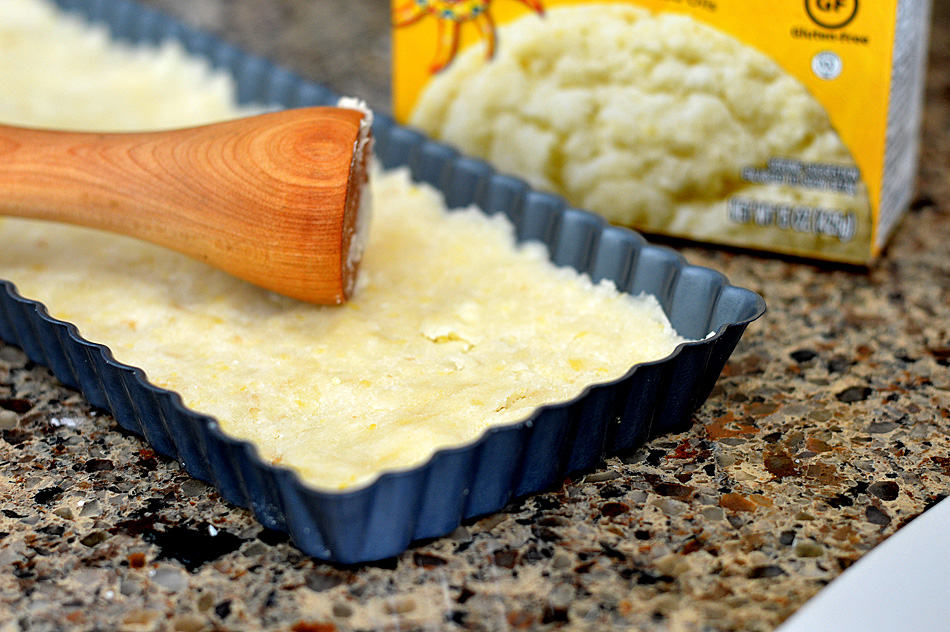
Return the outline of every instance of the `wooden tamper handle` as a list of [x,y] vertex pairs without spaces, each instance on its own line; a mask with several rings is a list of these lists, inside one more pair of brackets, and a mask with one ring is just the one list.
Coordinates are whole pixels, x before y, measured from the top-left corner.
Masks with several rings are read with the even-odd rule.
[[346,301],[353,289],[365,237],[359,229],[370,218],[360,217],[367,180],[367,162],[371,151],[368,114],[355,108],[315,107],[269,113],[225,122],[184,129],[137,133],[88,133],[31,129],[0,125],[0,214],[77,224],[132,236],[174,249],[264,288],[309,302],[335,304]]

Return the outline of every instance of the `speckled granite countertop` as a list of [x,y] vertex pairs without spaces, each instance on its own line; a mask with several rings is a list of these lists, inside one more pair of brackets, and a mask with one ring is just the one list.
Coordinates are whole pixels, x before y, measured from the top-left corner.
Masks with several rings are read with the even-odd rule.
[[[862,555],[946,493],[950,482],[950,66],[950,5],[936,2],[919,193],[883,261],[866,273],[694,247],[682,249],[688,260],[722,270],[734,282],[764,295],[771,311],[750,328],[689,433],[658,439],[628,458],[607,460],[596,472],[565,482],[559,489],[515,502],[502,512],[462,526],[449,537],[421,543],[396,559],[361,567],[333,567],[305,557],[279,533],[263,531],[247,511],[232,506],[94,409],[14,348],[0,344],[0,630],[366,630],[519,629],[770,630]],[[150,0],[189,21],[380,107],[386,107],[388,55],[384,1]],[[342,23],[331,18],[344,10],[349,19]]]

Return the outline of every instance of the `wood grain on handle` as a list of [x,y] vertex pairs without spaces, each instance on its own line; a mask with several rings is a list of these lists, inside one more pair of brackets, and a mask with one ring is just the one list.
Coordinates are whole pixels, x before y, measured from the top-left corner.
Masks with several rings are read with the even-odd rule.
[[192,128],[146,133],[81,133],[0,126],[0,214],[78,224],[136,237],[179,251],[263,287],[310,302],[336,304],[346,300],[353,288],[357,262],[352,260],[350,249],[367,175],[366,157],[360,150],[368,130],[362,126],[364,113],[355,109],[321,107],[282,111]]

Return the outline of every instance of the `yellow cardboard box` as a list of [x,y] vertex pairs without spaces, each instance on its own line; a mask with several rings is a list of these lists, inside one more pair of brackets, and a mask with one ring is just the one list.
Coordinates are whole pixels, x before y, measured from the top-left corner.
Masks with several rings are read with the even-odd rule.
[[601,213],[610,221],[654,233],[838,261],[866,264],[879,254],[913,193],[930,11],[930,0],[633,0],[621,2],[566,0],[393,0],[393,93],[396,118],[528,180],[532,185],[564,195],[572,204]]

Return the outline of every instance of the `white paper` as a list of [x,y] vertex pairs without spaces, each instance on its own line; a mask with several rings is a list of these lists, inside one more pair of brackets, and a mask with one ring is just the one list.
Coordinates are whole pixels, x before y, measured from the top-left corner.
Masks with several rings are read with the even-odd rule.
[[921,515],[875,548],[822,590],[801,609],[778,628],[777,632],[813,632],[818,631],[855,632],[911,630],[915,632],[943,631],[950,630],[950,499],[945,499]]

